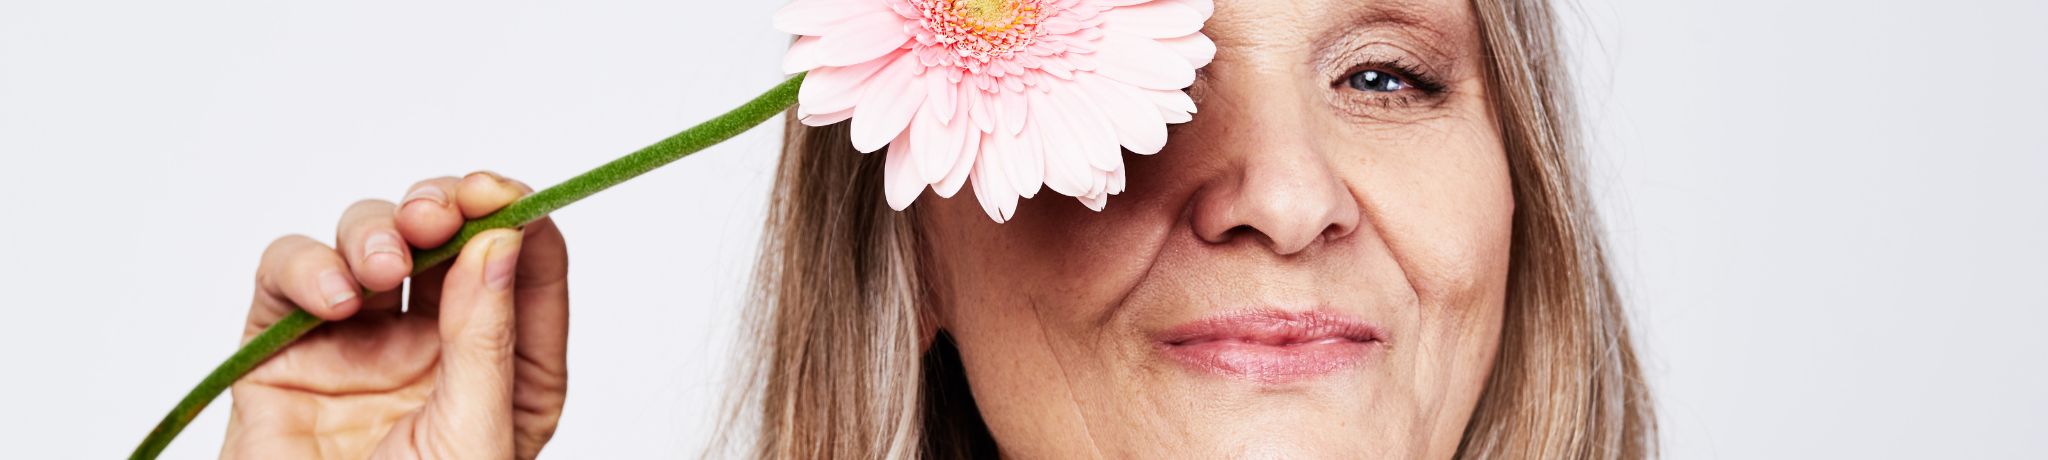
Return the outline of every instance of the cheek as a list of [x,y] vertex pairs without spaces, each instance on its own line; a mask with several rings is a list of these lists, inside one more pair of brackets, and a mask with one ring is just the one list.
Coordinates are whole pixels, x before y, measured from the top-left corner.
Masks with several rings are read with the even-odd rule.
[[1174,212],[1136,200],[1113,197],[1103,213],[1092,212],[1073,199],[1044,191],[1034,199],[1022,202],[1014,220],[999,225],[990,220],[967,190],[951,199],[920,198],[928,253],[927,280],[933,283],[941,325],[954,337],[978,407],[990,430],[1007,454],[1020,458],[1079,458],[1089,456],[1087,430],[1075,430],[1089,421],[1073,409],[1078,396],[1066,378],[1071,353],[1076,343],[1098,342],[1099,328],[1086,327],[1109,315],[1117,303],[1141,278],[1172,223]]
[[1131,175],[1130,191],[1111,197],[1103,212],[1091,211],[1073,198],[1043,190],[1034,198],[1021,201],[1015,218],[999,225],[988,218],[967,189],[950,199],[921,198],[918,204],[931,211],[925,227],[933,254],[952,287],[951,297],[962,303],[959,314],[972,314],[979,304],[1028,303],[1055,310],[1060,321],[1084,321],[1104,315],[1143,278],[1178,219],[1185,202],[1168,199],[1175,194],[1157,179],[1161,168],[1173,166],[1168,162],[1151,162],[1152,158],[1129,154],[1124,157],[1132,170],[1152,173]]
[[1481,112],[1475,111],[1400,128],[1398,132],[1374,132],[1367,138],[1356,134],[1332,136],[1345,141],[1338,168],[1361,203],[1366,220],[1387,244],[1424,308],[1454,317],[1486,310],[1498,310],[1508,268],[1514,203],[1509,166],[1499,136]]

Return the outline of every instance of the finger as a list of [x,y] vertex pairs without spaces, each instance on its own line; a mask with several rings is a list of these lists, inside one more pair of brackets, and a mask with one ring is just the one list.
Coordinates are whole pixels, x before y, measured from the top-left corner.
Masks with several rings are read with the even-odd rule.
[[418,315],[430,318],[439,318],[439,306],[442,299],[442,281],[449,269],[449,264],[441,264],[435,267],[428,268],[412,277],[406,302],[405,315]]
[[420,421],[428,437],[413,440],[425,449],[458,452],[478,458],[510,458],[513,454],[512,394],[515,333],[514,288],[523,235],[517,230],[502,229],[483,232],[467,243],[444,279],[440,321],[441,367],[436,377],[436,385]]
[[256,298],[247,324],[256,331],[268,326],[295,308],[303,309],[325,320],[342,320],[356,312],[361,303],[359,288],[341,255],[325,245],[304,236],[293,235],[278,239],[266,250],[258,269]]
[[456,200],[465,218],[474,219],[491,214],[531,192],[530,188],[519,182],[510,180],[489,171],[480,171],[465,176],[460,182]]
[[441,177],[416,183],[401,201],[395,219],[395,227],[410,246],[421,248],[432,248],[441,246],[454,236],[464,222],[460,209],[456,204],[459,179],[452,177]]
[[354,277],[362,286],[372,291],[385,292],[397,289],[411,270],[412,264],[408,246],[396,228],[395,205],[379,200],[364,200],[350,207],[344,214],[337,228],[337,249],[347,259]]
[[516,356],[514,400],[515,451],[521,459],[535,458],[541,449],[551,438],[559,422],[566,396],[567,378],[566,353],[569,314],[567,249],[563,236],[550,218],[543,218],[525,227],[515,286],[516,312]]

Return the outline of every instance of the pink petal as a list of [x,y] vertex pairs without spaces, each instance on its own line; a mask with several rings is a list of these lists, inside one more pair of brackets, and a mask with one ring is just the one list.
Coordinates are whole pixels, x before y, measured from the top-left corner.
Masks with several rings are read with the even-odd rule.
[[1184,123],[1192,120],[1192,115],[1186,112],[1160,107],[1159,106],[1158,111],[1162,118],[1167,124],[1175,124]]
[[961,151],[960,157],[955,161],[953,168],[941,181],[933,185],[934,192],[943,198],[950,198],[955,195],[968,178],[980,154],[982,139],[988,135],[964,125],[953,127],[964,131],[966,141]]
[[891,145],[886,155],[884,168],[885,190],[885,199],[891,208],[900,211],[908,207],[924,189],[927,183],[919,180],[912,164],[914,142],[910,142],[907,131],[904,136],[899,136]]
[[1117,8],[1099,13],[1103,19],[1103,28],[1113,31],[1128,33],[1148,38],[1167,38],[1184,36],[1195,33],[1201,29],[1206,18],[1193,8],[1177,2],[1154,1],[1148,3]]
[[1083,54],[1076,53],[1063,56],[1066,64],[1075,70],[1082,71],[1095,71],[1098,67],[1094,62],[1093,54]]
[[1189,62],[1171,49],[1154,40],[1112,30],[1105,32],[1103,38],[1096,44],[1100,47],[1096,52],[1097,73],[1115,80],[1144,88],[1162,90],[1176,90],[1190,86],[1194,78],[1194,69]]
[[934,75],[924,79],[927,84],[927,102],[924,109],[932,115],[942,124],[949,124],[963,101],[957,101],[955,97],[958,93],[958,85],[939,75]]
[[1152,102],[1164,108],[1190,113],[1197,113],[1197,107],[1185,91],[1177,90],[1145,90],[1141,92],[1148,95]]
[[[918,65],[914,56],[899,53],[894,61],[880,71],[865,84],[851,128],[851,140],[857,150],[866,153],[878,150],[904,131],[925,99],[924,82],[918,80],[926,77],[912,74]],[[940,77],[936,73],[928,77]]]
[[1157,0],[1182,4],[1198,11],[1204,22],[1212,17],[1214,13],[1214,5],[1213,0]]
[[815,36],[824,35],[834,27],[849,19],[878,11],[890,11],[886,4],[871,0],[796,0],[778,10],[770,21],[774,28],[790,34]]
[[1041,24],[1041,31],[1053,35],[1066,35],[1080,29],[1081,25],[1078,20],[1063,15],[1047,20]]
[[1027,101],[1020,89],[1019,91],[1003,91],[995,93],[994,110],[1000,128],[1000,132],[1015,135],[1022,131],[1027,121],[1028,106]]
[[1009,175],[997,162],[985,161],[977,161],[975,169],[969,174],[977,200],[992,219],[999,223],[1004,222],[1013,216],[1018,196],[1006,179]]
[[1172,49],[1177,53],[1187,59],[1192,66],[1196,68],[1204,67],[1213,61],[1216,50],[1214,42],[1203,34],[1199,32],[1185,36],[1158,40],[1158,42]]
[[799,89],[799,101],[807,113],[830,113],[852,108],[859,100],[862,90],[862,85],[892,60],[886,58],[846,67],[825,67],[812,70],[806,77]]
[[1073,77],[1071,65],[1062,57],[1057,57],[1044,60],[1039,70],[1044,73],[1066,80],[1071,80]]
[[888,0],[884,3],[899,14],[906,18],[916,18],[922,16],[917,7],[904,0]]
[[1108,198],[1108,194],[1104,194],[1093,197],[1095,198],[1083,197],[1076,197],[1079,201],[1091,210],[1099,212],[1103,210],[1106,205],[1106,202]]
[[1070,53],[1095,53],[1099,48],[1092,42],[1096,39],[1100,38],[1101,33],[1099,29],[1085,29],[1085,31],[1095,32],[1093,37],[1085,37],[1078,35],[1064,37],[1060,42],[1065,49]]
[[886,55],[912,40],[913,36],[903,29],[904,18],[892,11],[884,9],[847,20],[823,35],[821,48],[814,59],[822,66],[848,66],[872,60]]
[[1001,132],[991,133],[983,147],[986,154],[980,161],[996,161],[1001,163],[997,169],[1003,171],[1008,175],[1003,182],[1012,186],[1011,192],[1026,198],[1034,196],[1042,184],[1044,169],[1042,142],[1035,131],[1028,131],[1023,135],[1011,135]]
[[1097,171],[1089,174],[1090,184],[1089,190],[1080,196],[1082,198],[1096,198],[1106,196],[1105,190],[1107,183],[1106,177],[1108,173],[1107,171]]
[[1048,93],[1048,99],[1052,101],[1055,109],[1062,114],[1070,129],[1070,134],[1084,148],[1080,152],[1093,168],[1102,171],[1113,170],[1122,166],[1121,153],[1113,123],[1092,95],[1076,83],[1058,83],[1054,90]]
[[971,102],[968,113],[973,122],[978,130],[985,133],[995,131],[996,121],[990,106],[992,102],[988,93],[962,86],[962,97],[966,97]]
[[916,174],[917,179],[925,183],[933,183],[943,180],[944,176],[953,168],[953,163],[957,160],[963,131],[946,126],[927,110],[922,110],[916,115],[908,130],[910,140],[916,145],[916,155],[911,158]]
[[1083,73],[1074,86],[1088,91],[1092,100],[1102,109],[1114,126],[1118,143],[1136,153],[1147,155],[1155,153],[1162,149],[1167,139],[1166,122],[1155,109],[1156,105],[1145,99],[1138,89],[1111,81],[1091,73]]
[[1037,92],[1030,92],[1031,124],[1024,129],[1028,136],[1036,136],[1043,142],[1044,168],[1044,185],[1063,195],[1074,196],[1084,194],[1089,186],[1088,174],[1095,172],[1086,154],[1087,147],[1074,133],[1073,123],[1079,121],[1064,118],[1049,97]]
[[790,74],[807,71],[818,67],[814,55],[818,49],[819,37],[813,36],[802,36],[792,44],[785,54],[782,64],[783,73]]
[[1117,7],[1134,5],[1156,0],[1086,0],[1081,4],[1102,7]]
[[828,114],[811,114],[806,116],[800,117],[800,122],[808,126],[825,126],[841,122],[851,118],[856,110],[849,108],[841,111]]

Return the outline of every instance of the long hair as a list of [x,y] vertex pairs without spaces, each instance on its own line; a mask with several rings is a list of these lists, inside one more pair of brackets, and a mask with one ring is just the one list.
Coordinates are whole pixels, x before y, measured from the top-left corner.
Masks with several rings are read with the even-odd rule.
[[[991,458],[996,450],[968,391],[957,353],[942,332],[925,351],[919,342],[920,304],[929,294],[916,271],[922,246],[916,209],[896,213],[882,204],[882,154],[863,155],[850,148],[846,123],[812,128],[790,119],[769,207],[749,319],[752,342],[728,416],[729,435],[751,433],[751,445],[742,456],[764,460],[845,459]],[[1493,370],[1461,441],[1459,459],[1647,459],[1656,454],[1654,413],[1630,337],[1627,318],[1608,272],[1597,221],[1584,187],[1573,100],[1550,5],[1545,0],[1473,0],[1485,46],[1489,95],[1509,162],[1515,206],[1504,323]]]

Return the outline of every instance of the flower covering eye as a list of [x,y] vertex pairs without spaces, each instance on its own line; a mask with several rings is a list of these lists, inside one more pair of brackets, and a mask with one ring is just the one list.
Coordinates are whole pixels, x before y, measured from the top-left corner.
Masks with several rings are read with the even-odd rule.
[[1126,185],[1122,151],[1155,154],[1166,144],[1166,124],[1189,121],[1197,107],[1182,90],[1192,84],[1196,69],[1210,63],[1216,48],[1199,30],[1213,12],[1212,0],[796,0],[775,14],[775,27],[800,36],[784,58],[784,72],[810,71],[800,91],[797,114],[805,125],[822,126],[852,119],[851,141],[864,154],[888,147],[884,173],[886,199],[893,209],[903,210],[927,187],[948,198],[970,181],[984,210],[999,223],[1013,217],[1019,198],[1031,198],[1043,187],[1071,197],[1098,211]]

